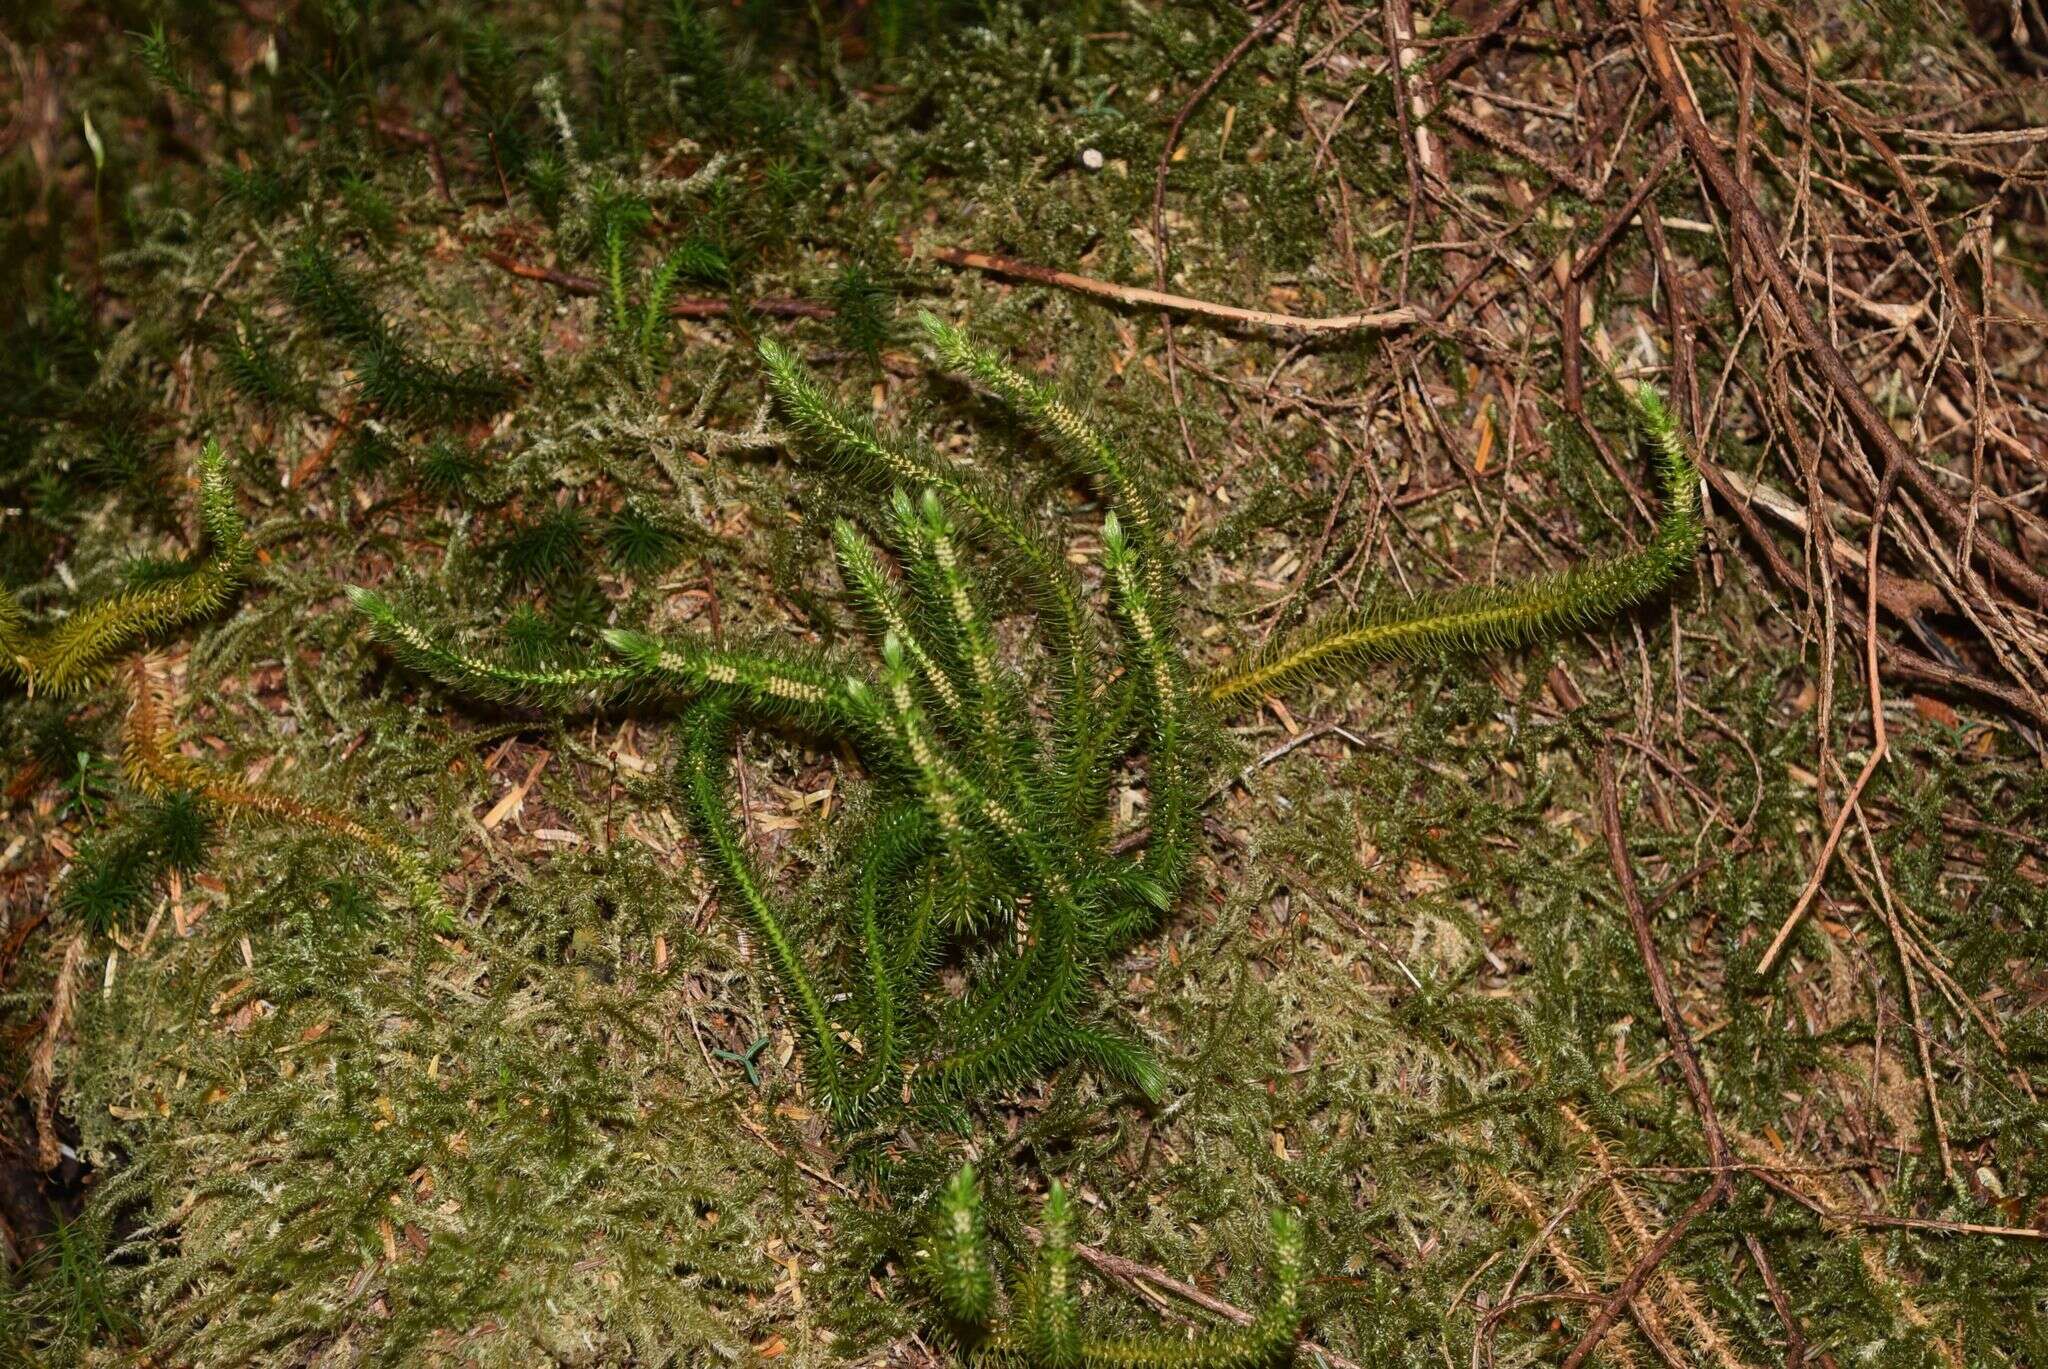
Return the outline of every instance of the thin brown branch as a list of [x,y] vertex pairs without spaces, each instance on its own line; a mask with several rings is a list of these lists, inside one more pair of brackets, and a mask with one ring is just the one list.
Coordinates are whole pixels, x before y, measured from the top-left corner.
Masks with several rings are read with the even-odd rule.
[[1590,202],[1598,201],[1602,193],[1597,185],[1556,158],[1532,146],[1512,133],[1453,104],[1445,103],[1437,108],[1437,115],[1474,137],[1509,155],[1537,167],[1552,179]]
[[1643,1251],[1625,1278],[1602,1305],[1565,1360],[1563,1369],[1574,1369],[1583,1364],[1692,1223],[1733,1191],[1729,1176],[1730,1154],[1692,1036],[1682,1017],[1638,887],[1622,829],[1618,792],[1611,754],[1603,749],[1598,762],[1602,829],[1636,944],[1647,974],[1653,996],[1716,1169],[1712,1182],[1659,1238]]
[[440,142],[434,135],[397,120],[377,117],[373,122],[376,129],[385,135],[425,150],[431,177],[438,193],[449,207],[459,209],[459,204],[452,191]]
[[1664,175],[1683,148],[1683,141],[1674,138],[1666,143],[1643,174],[1628,198],[1603,223],[1590,245],[1573,261],[1569,277],[1574,281],[1583,280],[1602,260],[1612,242],[1658,188]]
[[[1856,813],[1862,793],[1888,753],[1888,735],[1884,717],[1877,623],[1878,552],[1882,537],[1886,507],[1900,468],[1895,465],[1886,475],[1872,518],[1866,548],[1865,666],[1873,733],[1872,750],[1834,820],[1808,883],[1781,926],[1758,966],[1759,975],[1768,973],[1819,891],[1849,818]],[[1939,1126],[1940,1115],[1930,1070],[1928,1080],[1929,1099]],[[1910,990],[1913,984],[1911,964],[1902,965]]]
[[[1171,1294],[1239,1326],[1249,1325],[1257,1319],[1254,1315],[1160,1270],[1082,1243],[1073,1245],[1074,1254],[1100,1272],[1133,1285],[1148,1285]],[[1304,1346],[1313,1358],[1336,1369],[1361,1369],[1357,1363],[1320,1345],[1311,1343]]]
[[[1642,44],[1650,67],[1690,154],[1747,245],[1800,344],[1845,407],[1856,427],[1879,458],[1880,469],[1891,479],[1895,470],[1950,527],[1959,532],[1972,525],[1970,517],[1942,490],[1923,462],[1909,451],[1866,393],[1841,353],[1813,317],[1782,259],[1776,232],[1726,162],[1691,97],[1656,0],[1639,0]],[[2048,608],[2048,580],[1995,540],[1978,539],[1976,549],[2009,584],[2025,592],[2034,602]]]
[[1422,312],[1408,307],[1375,312],[1321,317],[1304,317],[1220,304],[1158,290],[1126,286],[997,255],[954,248],[938,248],[930,254],[935,260],[951,265],[1068,290],[1127,305],[1152,308],[1226,322],[1303,334],[1320,334],[1397,330],[1422,323]]

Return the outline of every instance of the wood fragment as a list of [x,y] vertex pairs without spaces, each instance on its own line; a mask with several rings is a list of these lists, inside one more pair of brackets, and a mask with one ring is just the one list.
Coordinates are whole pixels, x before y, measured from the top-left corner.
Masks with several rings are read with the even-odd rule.
[[938,248],[931,253],[932,258],[951,265],[1081,293],[1127,305],[1147,307],[1231,323],[1309,335],[1396,330],[1415,326],[1425,321],[1421,311],[1407,307],[1364,313],[1320,317],[1305,317],[1219,304],[1153,289],[1121,285],[997,255],[956,248]]

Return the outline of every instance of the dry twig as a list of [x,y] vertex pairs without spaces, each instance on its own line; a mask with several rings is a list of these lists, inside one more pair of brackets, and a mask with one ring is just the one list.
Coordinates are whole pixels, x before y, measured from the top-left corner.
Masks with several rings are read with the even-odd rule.
[[934,261],[1081,293],[1118,303],[1289,333],[1312,335],[1395,330],[1414,326],[1424,321],[1420,311],[1406,307],[1366,313],[1318,317],[1306,317],[1230,306],[1151,289],[1118,284],[997,255],[954,248],[937,248],[930,253]]
[[1612,756],[1603,749],[1598,762],[1602,829],[1633,933],[1661,1019],[1716,1168],[1710,1184],[1639,1257],[1626,1276],[1598,1311],[1563,1363],[1565,1369],[1577,1369],[1593,1351],[1621,1313],[1697,1218],[1724,1200],[1733,1189],[1729,1177],[1730,1154],[1690,1032],[1679,1012],[1676,997],[1639,893],[1623,833]]

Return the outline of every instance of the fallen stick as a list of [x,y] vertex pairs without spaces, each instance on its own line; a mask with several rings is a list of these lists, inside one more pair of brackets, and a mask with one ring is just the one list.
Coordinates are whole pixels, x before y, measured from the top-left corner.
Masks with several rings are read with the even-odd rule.
[[945,264],[1059,288],[1121,303],[1295,333],[1318,334],[1395,330],[1423,322],[1423,315],[1416,309],[1403,307],[1379,312],[1319,317],[1304,317],[1225,305],[1153,289],[1122,285],[1001,256],[957,248],[933,249],[932,258]]
[[[1947,610],[1948,597],[1935,586],[1879,571],[1878,597],[1881,604],[1905,620],[1917,613],[1937,613]],[[1731,487],[1754,505],[1803,534],[1810,534],[1810,521],[1806,508],[1781,491],[1761,481],[1724,468],[1721,474]],[[1860,578],[1866,570],[1864,560],[1836,537],[1827,541],[1834,561],[1843,570]]]
[[459,205],[452,191],[442,150],[438,139],[431,134],[394,119],[378,118],[374,120],[375,128],[386,135],[426,150],[431,177],[438,193],[450,207],[459,209]]
[[[1422,313],[1409,307],[1371,313],[1309,318],[1230,306],[1145,288],[1125,286],[997,255],[956,248],[938,248],[931,253],[933,259],[952,265],[1064,289],[1118,302],[1292,332],[1314,334],[1397,329],[1423,322]],[[534,265],[495,249],[485,251],[484,257],[513,276],[548,284],[569,294],[587,298],[601,293],[602,284],[594,278]],[[831,305],[786,297],[762,297],[743,306],[750,312],[773,317],[830,318],[837,312]],[[674,300],[668,310],[671,317],[703,318],[729,316],[736,308],[732,300],[714,297],[685,297]]]
[[[1873,736],[1871,751],[1838,811],[1808,881],[1759,962],[1757,975],[1768,975],[1801,920],[1818,895],[1846,827],[1869,781],[1888,755],[1888,733],[1884,715],[1877,631],[1877,560],[1886,506],[1897,471],[1895,467],[1882,486],[1873,512],[1867,545],[1865,644],[1867,681]],[[1946,1137],[1941,1132],[1941,1118],[1924,1032],[1917,1035],[1931,1111],[1941,1140],[1944,1170],[1952,1174]],[[1902,970],[1917,1023],[1918,1002],[1911,960],[1902,960]]]
[[[1162,1271],[1084,1244],[1076,1243],[1073,1248],[1076,1256],[1101,1272],[1134,1285],[1149,1285],[1173,1294],[1242,1327],[1257,1320],[1252,1314]],[[1333,1369],[1362,1369],[1357,1363],[1313,1342],[1305,1342],[1301,1348],[1308,1350],[1312,1358]]]
[[1512,156],[1536,166],[1553,180],[1571,190],[1590,203],[1597,203],[1602,196],[1600,187],[1558,159],[1532,146],[1510,132],[1483,119],[1456,105],[1446,102],[1437,106],[1436,115],[1476,138]]

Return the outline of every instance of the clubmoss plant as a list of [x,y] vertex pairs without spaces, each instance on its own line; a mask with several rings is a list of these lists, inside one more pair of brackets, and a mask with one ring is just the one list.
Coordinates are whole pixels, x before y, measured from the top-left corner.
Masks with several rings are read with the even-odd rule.
[[[1244,1325],[1185,1338],[1130,1336],[1093,1337],[1084,1332],[1072,1200],[1061,1182],[1051,1183],[1041,1212],[1042,1242],[1030,1267],[1008,1290],[992,1256],[973,1166],[964,1166],[935,1198],[921,1272],[946,1313],[959,1345],[978,1361],[1070,1369],[1242,1369],[1286,1362],[1303,1318],[1304,1230],[1299,1218],[1281,1208],[1271,1217],[1271,1290],[1259,1311]],[[997,1316],[1007,1302],[1010,1316],[999,1326]]]
[[1665,516],[1650,541],[1633,555],[1578,567],[1516,587],[1479,586],[1443,595],[1388,597],[1322,619],[1204,681],[1204,692],[1213,702],[1226,703],[1277,692],[1311,679],[1346,676],[1369,663],[1433,659],[1522,646],[1609,618],[1660,593],[1692,563],[1703,535],[1698,496],[1699,477],[1675,422],[1659,396],[1645,386],[1633,395],[1640,425],[1656,452]]
[[[613,656],[553,670],[485,659],[448,646],[417,616],[366,589],[348,591],[378,637],[408,665],[474,696],[560,708],[658,697],[687,701],[675,788],[733,908],[760,941],[803,1042],[807,1072],[829,1112],[848,1125],[890,1100],[972,1096],[1075,1059],[1151,1096],[1164,1082],[1152,1055],[1105,1021],[1093,992],[1103,966],[1171,907],[1184,878],[1195,835],[1194,735],[1216,720],[1216,706],[1374,660],[1431,658],[1526,642],[1617,612],[1660,591],[1686,566],[1700,537],[1692,466],[1667,411],[1650,397],[1639,416],[1657,450],[1670,509],[1645,551],[1521,587],[1418,597],[1331,620],[1197,688],[1177,633],[1164,525],[1122,453],[1055,392],[973,346],[961,332],[927,315],[923,323],[939,361],[992,391],[1103,494],[1101,564],[1116,642],[1105,649],[1096,612],[1054,540],[1002,490],[914,443],[890,440],[833,400],[792,354],[770,340],[759,346],[771,387],[796,434],[836,472],[887,495],[876,523],[894,564],[856,524],[842,519],[832,529],[842,580],[872,634],[879,670],[770,643],[732,646],[611,629],[603,636]],[[878,797],[855,851],[843,961],[813,956],[743,841],[731,815],[732,733],[744,719],[850,742],[867,762]],[[1009,582],[1032,603],[1052,662],[1040,693],[1006,662],[996,640],[994,599],[968,563],[974,546],[1010,567]],[[1106,802],[1113,772],[1142,754],[1151,797],[1142,852],[1122,855]],[[965,996],[946,994],[937,973],[950,960],[971,970]]]
[[593,236],[603,265],[603,323],[613,345],[635,368],[640,381],[651,380],[673,326],[668,310],[685,282],[716,289],[731,289],[736,278],[730,254],[712,239],[695,232],[687,234],[650,267],[641,270],[632,265],[638,245],[654,221],[653,207],[643,198],[607,185],[595,192]]
[[251,556],[226,463],[218,442],[209,441],[198,458],[198,517],[205,539],[203,552],[185,563],[167,567],[149,563],[133,588],[90,602],[43,630],[34,628],[12,595],[0,595],[0,676],[20,680],[29,691],[62,696],[78,693],[102,677],[111,660],[138,640],[218,611],[241,582]]
[[[1242,49],[1259,17],[1234,6],[952,4],[902,54],[879,7],[688,0],[619,6],[26,4],[66,117],[0,153],[0,234],[15,272],[0,358],[0,570],[38,631],[132,580],[118,566],[186,520],[193,437],[221,435],[263,564],[260,589],[148,640],[191,644],[161,729],[184,761],[328,806],[420,852],[464,897],[459,936],[429,937],[364,847],[121,778],[120,674],[61,697],[0,682],[11,828],[0,840],[10,1041],[34,1051],[83,908],[40,907],[111,853],[146,856],[91,893],[123,937],[87,941],[49,1075],[64,1141],[95,1170],[73,1257],[6,1210],[27,1257],[0,1296],[0,1363],[870,1363],[919,1358],[943,1309],[919,1276],[927,1203],[972,1149],[988,1234],[986,1332],[1020,1332],[1047,1173],[1064,1180],[1080,1236],[1258,1312],[1274,1204],[1311,1223],[1316,1341],[1360,1364],[1552,1363],[1709,1177],[1599,841],[1581,722],[1613,722],[1636,862],[1731,1145],[1760,1167],[1666,1255],[1592,1362],[1758,1364],[1862,1358],[1889,1365],[2048,1364],[2041,1242],[1962,1234],[1948,1224],[2047,1225],[2037,966],[2048,962],[2047,787],[2021,718],[1886,668],[1892,744],[1826,877],[1837,915],[1800,932],[1796,974],[1758,977],[1757,951],[1816,868],[1814,810],[1869,738],[1852,651],[1825,651],[1824,603],[1737,554],[1680,635],[1640,608],[1646,675],[1624,624],[1488,660],[1353,672],[1373,643],[1300,632],[1346,581],[1397,584],[1384,533],[1417,587],[1580,532],[1596,549],[1635,549],[1610,462],[1568,421],[1549,430],[1534,490],[1522,436],[1470,494],[1426,433],[1361,432],[1389,379],[1349,342],[1295,349],[1253,331],[1176,328],[1184,405],[1169,405],[1151,318],[937,264],[940,249],[991,250],[1113,281],[1152,282],[1148,223],[1167,123],[1215,70],[1166,174],[1170,286],[1185,295],[1325,314],[1397,275],[1450,325],[1404,374],[1456,429],[1501,437],[1516,390],[1558,388],[1559,352],[1473,354],[1457,337],[1541,316],[1555,294],[1464,289],[1452,253],[1403,250],[1408,151],[1379,26],[1315,5]],[[870,1099],[861,1131],[833,1126],[765,942],[711,885],[678,790],[682,708],[645,697],[602,719],[484,710],[387,660],[334,590],[421,581],[411,611],[441,645],[530,671],[613,660],[595,630],[696,613],[736,647],[815,640],[871,684],[883,669],[832,560],[832,515],[849,516],[914,611],[890,496],[922,479],[832,480],[792,458],[750,356],[758,333],[818,357],[834,400],[920,435],[1008,491],[1081,587],[1098,700],[1130,698],[1129,757],[1085,780],[1114,856],[1143,857],[1157,799],[1092,495],[1023,424],[962,418],[1000,402],[902,377],[909,296],[940,292],[1033,381],[1119,376],[1080,407],[1115,443],[1167,514],[1166,640],[1188,653],[1193,864],[1176,907],[1124,956],[1082,963],[1083,1005],[1171,1061],[1170,1101],[1149,1109],[1079,1064],[964,1103]],[[857,907],[860,842],[911,782],[731,697],[746,783],[727,811],[858,1078],[874,1049]],[[495,424],[378,410],[355,391],[357,344],[278,304],[295,246],[321,242],[415,356],[530,376]],[[1739,342],[1723,243],[1680,233],[1664,253],[1632,228],[1599,245],[1587,331],[1660,338],[1667,278],[1707,351]],[[623,260],[634,324],[655,266],[692,232],[728,249],[730,316],[658,330],[650,366],[611,325],[598,203],[607,186],[657,207]],[[1037,736],[1055,731],[1056,591],[941,489]],[[1565,191],[1497,226],[1485,212],[1505,178],[1547,174],[1465,128],[1444,128],[1446,236],[1493,225],[1521,258],[1585,257],[1606,216]],[[2041,103],[1966,34],[1919,49],[1913,87],[1876,86],[1878,124],[1981,127],[1960,97],[2038,125]],[[1858,141],[1779,70],[1754,136],[1820,159],[1802,219],[1856,234]],[[927,946],[936,967],[896,1002],[893,1031],[935,1029],[1042,921],[1037,897]],[[1854,6],[1754,13],[1756,56],[1826,44],[1843,74],[1867,66],[1883,15]],[[1552,106],[1570,55],[1500,39],[1448,49],[1479,88]],[[1931,144],[1912,165],[1958,214],[1997,193],[2025,146]],[[1797,488],[1769,394],[1734,384],[1719,411],[1728,463]],[[1077,1248],[1082,1336],[1183,1331]],[[2030,299],[2045,255],[2036,226],[2009,215],[1981,287]],[[1951,665],[2000,676],[1978,633],[1943,616],[1894,626]],[[1883,232],[1845,243],[1841,270],[1882,304],[1923,293],[1882,275]],[[1569,162],[1571,125],[1473,105],[1478,123]],[[1733,127],[1735,89],[1706,45],[1681,50],[1710,124]],[[1588,705],[1560,726],[1542,700],[1542,660],[1562,649]],[[960,866],[930,854],[880,880],[880,911]],[[484,252],[592,278],[588,300],[500,272]],[[1885,564],[1926,580],[1951,558],[1898,526]],[[171,903],[160,872],[211,817],[215,844]],[[1615,131],[1617,183],[1651,174],[1657,141]],[[758,297],[828,304],[831,320],[749,317]],[[2040,368],[2008,345],[1999,375],[2020,407]],[[1266,604],[1283,559],[1306,551],[1305,593]],[[1634,36],[1593,27],[1580,53],[1626,60]],[[78,116],[89,109],[108,151],[99,195]],[[1241,678],[1306,641],[1296,677]],[[1402,459],[1385,508],[1362,465]],[[1696,209],[1680,165],[1653,206]],[[941,404],[931,429],[895,406],[910,391]],[[1714,15],[1671,5],[1672,23],[1707,39]],[[1590,393],[1588,415],[1618,438],[1623,410]],[[161,18],[154,62],[120,59]],[[1308,727],[1288,746],[1269,689]],[[720,196],[683,186],[720,157]],[[1968,470],[1953,434],[1924,459]]]

